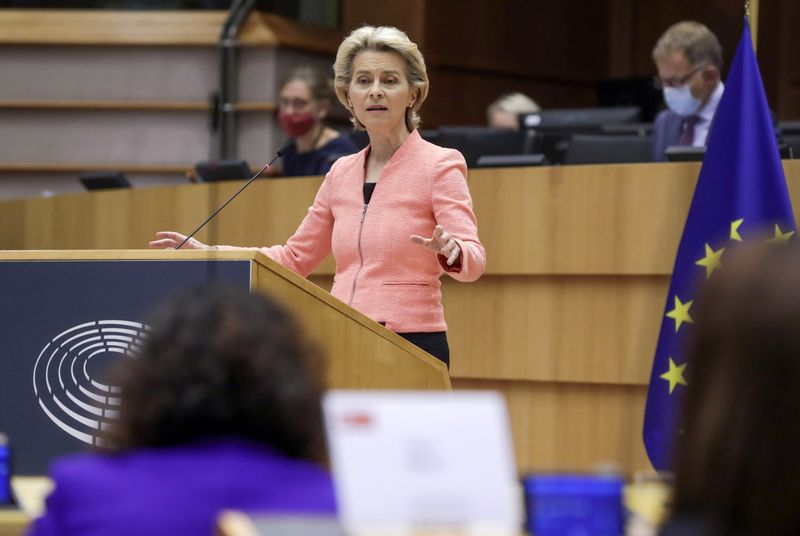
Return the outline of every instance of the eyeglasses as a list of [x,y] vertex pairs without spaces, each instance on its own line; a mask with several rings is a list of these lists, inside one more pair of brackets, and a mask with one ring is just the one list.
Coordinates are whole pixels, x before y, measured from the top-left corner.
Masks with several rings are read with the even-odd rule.
[[684,85],[698,72],[704,68],[708,64],[700,64],[695,67],[688,73],[682,77],[662,78],[658,76],[654,76],[653,82],[656,89],[671,88],[676,88]]

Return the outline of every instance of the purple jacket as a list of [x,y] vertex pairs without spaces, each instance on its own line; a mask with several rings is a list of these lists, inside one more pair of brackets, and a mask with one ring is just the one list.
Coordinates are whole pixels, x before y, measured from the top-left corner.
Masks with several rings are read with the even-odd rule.
[[54,464],[51,474],[56,487],[47,500],[47,513],[33,524],[29,534],[37,536],[50,535],[158,535],[213,535],[217,514],[224,509],[258,510],[263,512],[335,514],[336,508],[332,480],[324,470],[310,462],[287,458],[265,447],[241,440],[220,439],[182,446],[134,450],[117,455],[87,454],[67,458]]

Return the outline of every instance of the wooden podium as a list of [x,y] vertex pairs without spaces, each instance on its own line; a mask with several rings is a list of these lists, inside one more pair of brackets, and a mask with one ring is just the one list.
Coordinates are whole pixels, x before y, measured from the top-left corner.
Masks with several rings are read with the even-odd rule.
[[119,404],[119,390],[105,380],[117,361],[135,354],[149,330],[148,316],[162,300],[193,286],[206,283],[220,283],[270,295],[291,310],[324,353],[328,387],[364,389],[450,389],[450,379],[445,364],[331,296],[328,292],[255,251],[118,250],[114,251],[0,251],[0,291],[4,298],[0,313],[0,339],[5,341],[0,353],[0,427],[13,441],[16,474],[44,474],[52,458],[102,443],[102,431],[114,420]]
[[258,252],[244,251],[232,251],[116,250],[96,251],[0,251],[0,262],[15,261],[116,261],[199,261],[210,262],[238,260],[250,263],[251,290],[266,293],[280,301],[296,315],[311,336],[323,349],[327,357],[327,370],[328,386],[335,388],[424,389],[451,389],[450,380],[445,364],[332,296],[325,290],[308,281]]

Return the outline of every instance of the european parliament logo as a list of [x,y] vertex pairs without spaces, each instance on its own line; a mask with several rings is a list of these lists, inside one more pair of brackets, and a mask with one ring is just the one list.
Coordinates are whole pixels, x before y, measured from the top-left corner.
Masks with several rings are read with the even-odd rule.
[[251,289],[252,266],[248,260],[63,260],[32,260],[0,262],[0,385],[0,430],[7,435],[14,453],[15,470],[20,474],[45,474],[56,457],[85,451],[88,446],[101,446],[105,432],[118,418],[120,399],[119,387],[108,373],[119,363],[135,357],[150,331],[145,320],[165,298],[199,284],[218,283]]
[[121,359],[135,357],[139,351],[149,327],[142,323],[124,320],[98,320],[77,325],[63,331],[51,339],[42,349],[34,363],[33,370],[33,390],[40,408],[55,425],[69,435],[89,445],[103,446],[102,434],[118,416],[120,401],[120,390],[118,386],[110,385],[106,375]]

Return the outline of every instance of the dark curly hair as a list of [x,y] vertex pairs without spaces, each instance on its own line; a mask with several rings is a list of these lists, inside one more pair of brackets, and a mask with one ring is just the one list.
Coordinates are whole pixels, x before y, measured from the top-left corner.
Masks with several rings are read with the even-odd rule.
[[290,457],[324,461],[324,443],[321,406],[322,381],[321,360],[315,347],[308,342],[289,313],[267,296],[229,288],[206,286],[193,289],[168,302],[154,317],[140,355],[126,360],[116,372],[122,398],[119,419],[109,432],[109,441],[115,451],[139,447],[176,445],[207,437],[224,436],[244,438],[270,446]]

